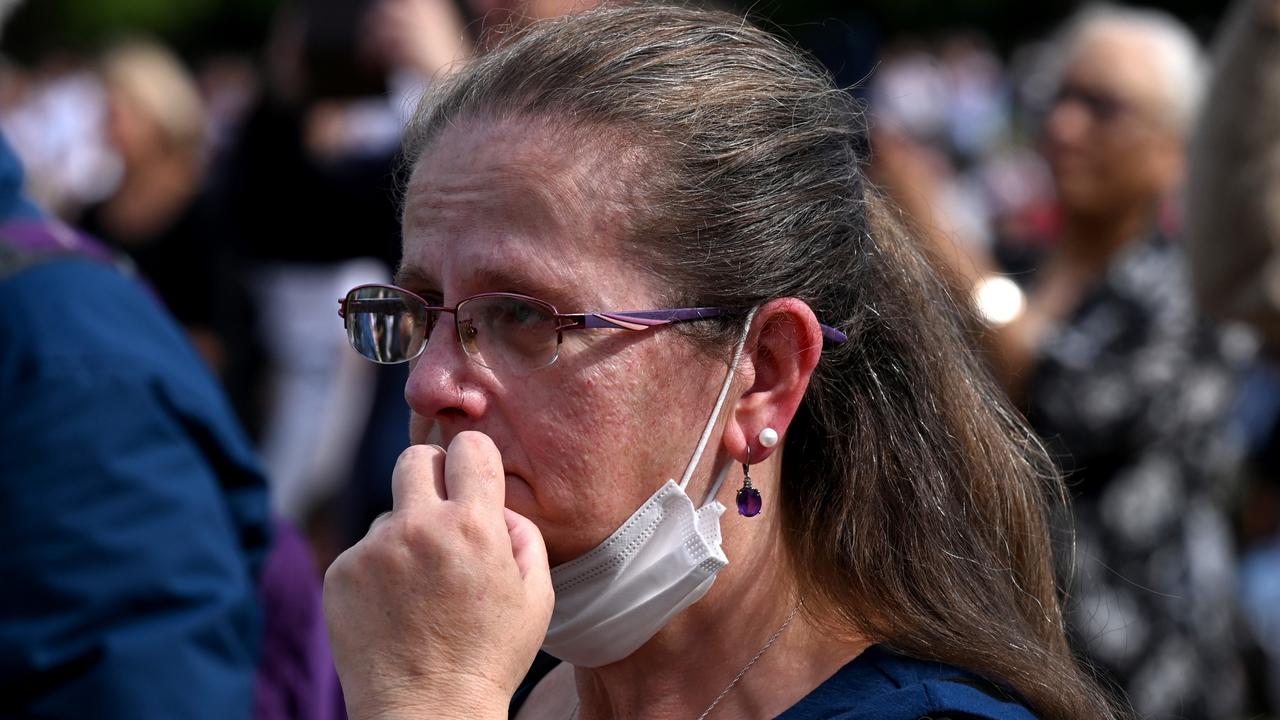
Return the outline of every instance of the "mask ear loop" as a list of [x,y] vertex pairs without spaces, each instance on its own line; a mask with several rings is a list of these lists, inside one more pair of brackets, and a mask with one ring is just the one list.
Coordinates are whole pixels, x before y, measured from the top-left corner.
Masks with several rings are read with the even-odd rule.
[[722,485],[728,476],[734,465],[733,461],[731,460],[721,468],[711,486],[699,506],[704,506],[714,499]]
[[[716,404],[708,420],[690,461],[679,483],[680,490],[685,490],[696,468],[722,410],[743,352],[751,324],[759,307],[752,307],[744,321],[743,332],[738,341],[724,381],[720,390]],[[733,465],[731,460],[719,473],[703,503],[714,497]]]

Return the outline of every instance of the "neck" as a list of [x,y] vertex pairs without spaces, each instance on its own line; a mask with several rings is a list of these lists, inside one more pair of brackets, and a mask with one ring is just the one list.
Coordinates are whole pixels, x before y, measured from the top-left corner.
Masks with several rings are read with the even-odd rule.
[[162,230],[184,208],[198,190],[200,171],[198,163],[187,157],[172,154],[154,157],[129,167],[116,193],[105,205],[104,223],[117,240],[127,244],[132,240],[142,240]]
[[1157,203],[1137,205],[1112,214],[1089,214],[1069,212],[1065,215],[1061,246],[1062,254],[1080,268],[1100,273],[1121,249],[1150,230],[1157,210]]
[[[743,519],[733,511],[732,496],[742,479],[740,472],[731,473],[719,495],[730,509],[721,520],[730,564],[718,574],[715,585],[703,599],[680,614],[642,648],[620,662],[598,668],[577,668],[575,680],[580,701],[579,718],[699,718],[723,692],[712,717],[773,718],[810,692],[868,646],[868,642],[835,638],[811,625],[802,611],[768,644],[800,602],[778,528],[776,512]],[[759,653],[759,657],[737,682],[732,681]]]
[[151,187],[158,187],[175,184],[184,188],[190,186],[199,178],[200,170],[198,161],[190,154],[175,151],[153,153],[130,163],[123,180],[124,185],[145,185]]

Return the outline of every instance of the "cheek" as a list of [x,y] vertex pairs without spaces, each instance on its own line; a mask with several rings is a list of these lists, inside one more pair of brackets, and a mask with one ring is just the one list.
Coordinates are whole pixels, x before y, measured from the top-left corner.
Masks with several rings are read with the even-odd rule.
[[523,417],[535,418],[518,430],[534,476],[529,480],[537,498],[539,515],[533,518],[543,532],[554,564],[576,557],[607,537],[669,478],[678,478],[689,458],[710,406],[697,411],[680,406],[714,403],[714,391],[672,394],[656,381],[655,365],[636,358],[620,357],[575,375],[575,380],[559,392],[538,396],[526,393]]
[[1118,140],[1099,147],[1103,157],[1095,164],[1099,192],[1118,201],[1132,201],[1149,193],[1155,184],[1153,164],[1149,150],[1139,142],[1130,141],[1124,142]]
[[548,520],[563,520],[557,511],[573,508],[583,504],[598,506],[606,499],[622,499],[622,488],[639,485],[636,466],[653,447],[640,433],[645,413],[640,402],[644,391],[627,371],[614,368],[602,368],[598,371],[578,376],[570,387],[563,386],[550,393],[528,392],[521,400],[522,407],[513,411],[512,416],[527,418],[520,429],[521,445],[535,474],[536,492],[545,497]]

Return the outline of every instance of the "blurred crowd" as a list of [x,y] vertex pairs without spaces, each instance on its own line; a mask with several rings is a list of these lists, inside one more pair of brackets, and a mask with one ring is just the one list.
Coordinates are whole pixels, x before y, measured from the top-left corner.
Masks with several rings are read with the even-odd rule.
[[376,3],[310,2],[281,9],[260,58],[221,54],[194,62],[152,37],[119,39],[93,58],[56,51],[32,67],[5,65],[0,124],[25,167],[30,198],[127,255],[221,380],[264,459],[276,512],[314,529],[313,539],[326,558],[334,554],[389,501],[389,490],[364,478],[387,478],[406,437],[407,411],[399,397],[401,368],[378,373],[347,351],[335,300],[353,285],[388,280],[399,256],[396,184],[400,131],[425,85],[471,51],[461,9],[450,3],[391,0]]
[[[886,49],[868,87],[873,126],[874,171],[963,294],[970,294],[985,326],[974,334],[987,351],[992,369],[1059,462],[1072,492],[1071,536],[1062,543],[1068,615],[1076,648],[1124,691],[1140,714],[1151,717],[1242,717],[1276,710],[1280,563],[1275,551],[1280,525],[1274,464],[1276,414],[1275,355],[1265,347],[1266,331],[1256,321],[1265,308],[1237,306],[1254,272],[1241,256],[1245,232],[1227,232],[1221,217],[1263,207],[1267,189],[1255,186],[1243,197],[1226,180],[1249,172],[1247,162],[1225,152],[1241,136],[1242,118],[1203,102],[1204,93],[1250,92],[1241,76],[1261,63],[1258,49],[1214,73],[1198,38],[1181,22],[1161,11],[1098,6],[1083,10],[1049,40],[1018,47],[1004,60],[975,35],[951,35],[931,42],[903,41]],[[1239,3],[1234,32],[1218,41],[1223,54],[1261,31],[1262,3]],[[1245,152],[1264,155],[1270,148],[1257,139]],[[1195,177],[1206,172],[1220,173],[1211,184]],[[1204,291],[1210,274],[1218,290]]]
[[[1222,223],[1251,218],[1240,192],[1263,202],[1271,188],[1231,186],[1250,158],[1280,151],[1263,130],[1249,134],[1256,146],[1224,149],[1241,138],[1232,119],[1201,122],[1206,94],[1215,109],[1265,91],[1213,73],[1206,41],[1163,12],[1102,7],[1085,11],[1057,33],[1002,51],[974,29],[885,41],[856,92],[868,102],[873,172],[963,294],[973,293],[983,323],[973,326],[995,373],[1061,463],[1074,495],[1074,517],[1061,521],[1068,608],[1077,649],[1149,718],[1280,716],[1280,360],[1266,325],[1266,301],[1242,311],[1237,298],[1264,257],[1227,260],[1235,236]],[[35,65],[0,64],[0,127],[26,168],[28,197],[122,253],[177,320],[221,384],[264,461],[273,512],[302,527],[321,569],[390,505],[390,472],[407,439],[404,366],[373,367],[348,351],[335,301],[354,285],[388,281],[398,262],[399,135],[420,92],[502,36],[499,28],[561,13],[580,2],[482,0],[314,0],[281,10],[260,56],[186,57],[152,37],[120,39],[92,58],[53,50]],[[1213,59],[1249,65],[1279,53],[1270,46],[1241,59],[1230,52],[1254,34],[1277,33],[1261,2],[1241,0],[1214,42]],[[818,53],[840,75],[849,72],[840,60]],[[1280,137],[1280,119],[1270,110],[1271,134]]]

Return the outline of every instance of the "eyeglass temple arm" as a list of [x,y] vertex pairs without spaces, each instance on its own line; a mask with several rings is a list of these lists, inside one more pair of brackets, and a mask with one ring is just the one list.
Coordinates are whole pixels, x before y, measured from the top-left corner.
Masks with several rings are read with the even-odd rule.
[[[603,329],[623,329],[637,331],[674,323],[706,319],[723,316],[730,311],[713,307],[711,308],[690,308],[602,313],[563,314],[559,316],[562,321],[561,330],[605,328]],[[824,338],[834,344],[841,344],[848,341],[847,335],[838,329],[824,324],[820,324]]]
[[564,321],[560,329],[621,329],[637,331],[679,322],[716,317],[725,313],[717,308],[684,308],[646,311],[632,311],[601,313],[566,314],[558,316]]

